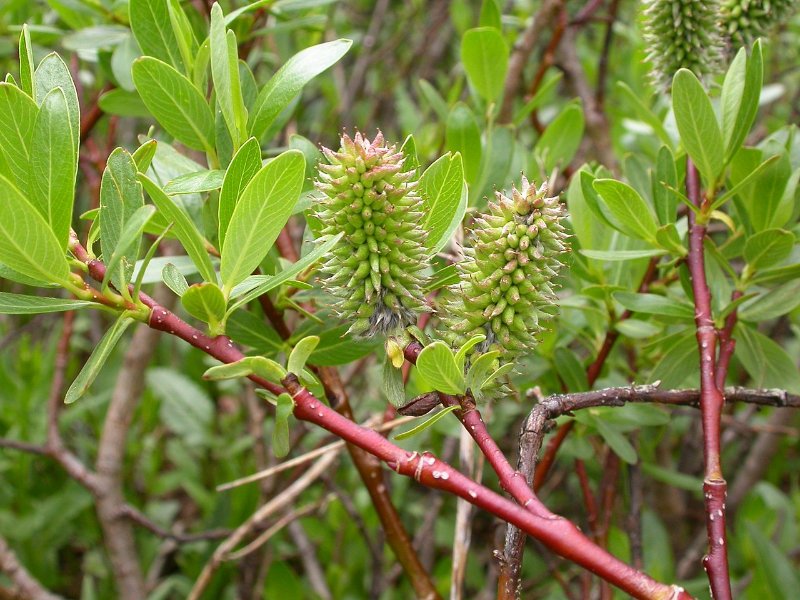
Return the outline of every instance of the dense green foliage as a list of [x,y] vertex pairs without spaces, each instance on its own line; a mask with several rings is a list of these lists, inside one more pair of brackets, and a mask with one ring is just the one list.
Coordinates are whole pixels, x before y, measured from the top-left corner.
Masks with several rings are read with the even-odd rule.
[[[715,326],[737,341],[724,384],[800,392],[799,138],[796,130],[800,23],[786,2],[616,1],[584,4],[571,1],[277,0],[272,2],[149,0],[7,0],[0,10],[0,148],[0,480],[0,535],[40,583],[66,598],[119,598],[119,572],[103,530],[109,520],[98,495],[54,458],[53,422],[72,457],[102,474],[110,448],[123,454],[111,470],[128,504],[175,539],[136,525],[132,547],[149,599],[186,598],[223,537],[297,480],[310,464],[227,490],[216,487],[276,464],[275,456],[299,456],[336,438],[291,417],[293,403],[238,379],[251,373],[277,383],[287,370],[335,406],[323,374],[339,369],[358,423],[432,390],[479,399],[492,434],[514,464],[520,427],[538,396],[657,381],[663,389],[698,388],[699,357],[688,255],[688,214],[707,228],[705,262]],[[547,506],[578,523],[611,552],[663,582],[678,582],[699,598],[709,597],[695,538],[703,542],[703,454],[698,412],[692,408],[633,404],[580,410],[556,420],[575,423],[540,494]],[[414,592],[388,545],[361,478],[346,455],[257,531],[264,531],[294,507],[308,512],[249,556],[224,562],[206,586],[207,598],[409,598]],[[793,598],[800,586],[800,461],[797,412],[782,408],[729,404],[724,415],[723,464],[731,489],[728,547],[737,598]],[[385,482],[440,594],[450,590],[457,500],[390,476]],[[485,513],[475,513],[464,598],[493,597],[504,524]],[[578,597],[586,580],[581,569],[529,544],[523,565],[523,591],[536,598]],[[459,422],[445,411],[398,443],[411,451],[431,450],[458,466]],[[145,291],[208,336],[208,345],[170,336],[138,292]],[[225,367],[205,352],[226,334],[249,356]],[[702,206],[686,196],[687,157],[701,174]],[[403,388],[403,347],[413,339],[425,345]],[[125,418],[109,418],[114,403],[127,403]],[[584,501],[587,481],[601,515]],[[208,540],[180,538],[211,531]],[[487,467],[483,482],[498,489]]]

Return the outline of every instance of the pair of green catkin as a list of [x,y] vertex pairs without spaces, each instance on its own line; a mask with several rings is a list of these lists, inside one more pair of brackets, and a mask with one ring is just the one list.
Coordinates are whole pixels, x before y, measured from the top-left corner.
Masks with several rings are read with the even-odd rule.
[[669,90],[674,73],[682,68],[689,69],[699,77],[715,74],[723,65],[725,56],[734,53],[738,47],[751,44],[755,39],[768,33],[774,26],[783,21],[793,12],[795,4],[794,0],[648,0],[643,3],[643,22],[648,61],[651,65],[653,79],[657,86]]
[[[395,334],[416,323],[418,315],[427,309],[423,290],[431,257],[425,245],[426,232],[421,226],[423,202],[416,189],[416,171],[404,169],[404,155],[393,145],[387,145],[380,131],[372,141],[358,132],[353,138],[343,134],[339,151],[323,149],[326,162],[320,163],[317,189],[323,193],[317,215],[323,225],[320,243],[344,231],[342,238],[323,263],[323,286],[338,299],[338,311],[352,322],[351,332],[364,336]],[[457,267],[460,281],[445,290],[438,304],[438,335],[455,349],[479,333],[487,337],[472,353],[498,350],[505,363],[532,347],[541,328],[539,321],[554,307],[553,279],[562,267],[561,257],[566,249],[562,207],[557,197],[549,197],[545,184],[538,188],[523,177],[520,189],[514,188],[509,196],[497,191],[487,213],[475,217],[469,242]]]

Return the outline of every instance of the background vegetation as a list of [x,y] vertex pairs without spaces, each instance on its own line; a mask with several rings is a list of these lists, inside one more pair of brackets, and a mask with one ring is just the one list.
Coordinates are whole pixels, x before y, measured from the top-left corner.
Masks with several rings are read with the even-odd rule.
[[[430,294],[452,281],[460,244],[494,191],[520,187],[520,173],[551,186],[567,205],[571,250],[558,292],[558,310],[534,351],[520,358],[503,397],[480,406],[489,430],[514,464],[521,428],[537,400],[551,395],[659,382],[661,391],[700,388],[690,255],[690,213],[701,215],[712,316],[720,336],[721,386],[783,390],[758,397],[731,391],[722,416],[721,457],[728,488],[728,554],[736,598],[791,598],[800,587],[800,461],[797,412],[800,375],[797,182],[800,176],[798,45],[800,23],[788,11],[754,47],[751,37],[731,37],[703,86],[688,73],[654,83],[643,33],[643,5],[630,0],[454,1],[326,0],[222,1],[221,11],[202,0],[7,0],[0,5],[0,68],[25,90],[25,49],[44,80],[63,76],[50,52],[59,52],[74,82],[79,122],[69,93],[54,93],[52,132],[72,123],[72,140],[50,154],[77,168],[73,208],[65,220],[88,249],[110,263],[108,234],[93,225],[126,150],[154,183],[144,189],[159,209],[140,213],[139,235],[112,272],[111,285],[126,279],[162,231],[170,199],[202,234],[199,253],[223,248],[217,225],[223,172],[249,136],[289,174],[294,148],[306,159],[299,200],[285,227],[260,220],[262,272],[275,274],[314,250],[313,180],[320,145],[336,149],[342,132],[359,131],[412,147],[430,190],[452,194],[453,224],[431,266]],[[203,380],[205,371],[218,363],[201,349],[138,323],[124,331],[111,311],[42,312],[5,306],[0,323],[0,597],[48,597],[20,586],[15,559],[50,592],[69,598],[185,598],[202,580],[205,598],[408,598],[426,588],[412,568],[401,569],[362,475],[372,473],[385,485],[433,586],[442,597],[494,598],[507,524],[451,496],[394,475],[363,456],[330,452],[256,482],[220,490],[218,486],[279,464],[273,445],[286,446],[283,424],[248,382]],[[533,484],[548,508],[576,522],[597,544],[661,582],[678,583],[698,598],[707,597],[703,436],[695,394],[669,400],[555,413]],[[300,269],[228,319],[224,331],[249,353],[284,361],[301,339],[316,335],[321,341],[308,359],[343,413],[374,426],[395,416],[386,391],[383,340],[354,339],[309,270]],[[143,275],[142,290],[213,336],[223,328],[213,311],[187,301],[184,285],[210,280],[174,225]],[[624,597],[604,582],[536,542],[529,542],[520,577],[523,596],[539,598]],[[447,415],[422,433],[396,442],[409,450],[429,450],[495,490],[500,487],[456,419]],[[154,56],[187,75],[201,105],[185,94],[177,105],[209,115],[200,133],[185,126],[174,107],[159,105],[158,87],[174,81],[141,55]],[[20,116],[0,109],[0,173],[14,180]],[[288,437],[292,459],[337,440],[321,428],[293,419]],[[67,299],[59,289],[34,289],[23,269],[4,261],[0,291]],[[203,40],[224,33],[223,12],[240,63],[204,65]],[[270,534],[247,554],[219,557],[214,551],[259,509],[246,541]],[[84,367],[112,326],[121,336],[92,381]],[[411,370],[403,398],[441,388]],[[15,183],[22,194],[36,194],[37,181],[56,181],[51,161],[49,179],[34,165],[32,179]],[[700,170],[696,199],[686,181],[686,153]],[[264,119],[253,126],[223,89],[241,90],[241,106]],[[0,230],[8,240],[12,208],[0,209]],[[460,170],[454,182],[439,183],[445,167]],[[91,261],[72,247],[71,266]],[[4,184],[0,200],[7,208],[15,197]],[[278,92],[259,102],[271,84]]]

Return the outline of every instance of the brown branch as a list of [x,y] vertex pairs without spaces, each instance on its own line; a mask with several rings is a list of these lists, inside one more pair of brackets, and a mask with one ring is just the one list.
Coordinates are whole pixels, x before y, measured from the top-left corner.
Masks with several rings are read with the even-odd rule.
[[[700,359],[701,416],[703,436],[704,478],[704,491],[708,545],[708,553],[703,562],[709,578],[712,596],[717,600],[730,600],[732,596],[728,568],[725,519],[727,484],[722,474],[720,438],[721,416],[724,398],[717,384],[716,349],[718,340],[711,307],[711,294],[706,277],[704,241],[706,236],[705,220],[699,222],[694,211],[689,211],[689,253],[687,259],[694,298],[696,335]],[[702,199],[698,172],[691,160],[687,159],[686,189],[689,200],[700,210],[704,219],[710,208],[707,202]]]
[[[148,328],[138,328],[132,337],[116,380],[100,437],[95,466],[97,484],[94,491],[97,514],[103,533],[105,544],[116,580],[118,597],[122,599],[135,600],[146,596],[145,579],[141,569],[131,521],[125,517],[122,509],[125,505],[123,470],[127,438],[132,418],[145,386],[145,371],[155,351],[160,333],[156,330]],[[174,296],[166,291],[166,286],[159,286],[157,293],[162,302],[167,305],[174,301]]]
[[153,521],[139,510],[129,505],[124,505],[120,511],[120,515],[130,520],[134,523],[150,531],[159,537],[164,539],[173,541],[179,544],[184,544],[206,540],[214,540],[224,538],[231,534],[230,530],[224,529],[215,529],[201,532],[185,534],[168,530],[162,527]]
[[61,597],[52,593],[42,586],[19,561],[16,555],[4,538],[0,537],[0,572],[5,573],[14,585],[13,594],[13,598],[36,600],[60,600]]
[[[523,83],[523,72],[541,32],[547,27],[562,8],[564,0],[545,0],[535,15],[531,17],[525,29],[516,41],[508,64],[508,68],[504,85],[503,102],[498,118],[498,124],[510,123],[512,119],[514,102],[517,93]],[[544,72],[540,66],[541,75],[537,74],[539,82],[532,91],[531,96],[541,82]],[[558,44],[558,38],[554,43]]]

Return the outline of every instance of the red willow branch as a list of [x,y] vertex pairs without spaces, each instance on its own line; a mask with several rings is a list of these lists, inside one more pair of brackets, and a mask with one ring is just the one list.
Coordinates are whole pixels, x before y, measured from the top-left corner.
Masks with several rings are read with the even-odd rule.
[[[720,440],[721,418],[724,399],[717,382],[716,351],[718,337],[712,316],[711,295],[706,276],[705,265],[704,242],[706,234],[706,215],[709,209],[708,202],[702,198],[699,176],[695,165],[687,158],[686,188],[689,199],[700,211],[701,222],[693,210],[689,212],[689,251],[687,260],[694,298],[696,335],[700,357],[700,401],[703,438],[704,462],[704,492],[708,546],[708,553],[702,561],[710,582],[712,596],[717,600],[730,600],[732,596],[728,566],[725,519],[727,484],[722,474]],[[728,360],[732,347],[729,352],[723,348]]]
[[[390,468],[427,486],[453,494],[509,523],[513,523],[560,555],[591,571],[636,598],[659,600],[688,600],[692,597],[679,586],[660,583],[621,561],[591,542],[573,523],[548,511],[538,515],[473,481],[429,453],[410,453],[395,445],[375,431],[359,426],[326,405],[301,386],[294,375],[290,374],[282,382],[295,401],[294,414],[296,418],[314,423],[385,462]],[[225,363],[235,362],[245,357],[226,336],[209,337],[157,303],[146,294],[140,293],[139,300],[151,309],[148,326],[171,333]],[[78,243],[73,243],[73,252],[78,259],[85,262],[92,278],[102,280],[106,266],[98,260],[90,260],[84,248]],[[252,374],[249,379],[278,396],[285,388]],[[508,484],[511,489],[520,489],[514,484]]]
[[460,497],[472,504],[504,520],[515,524],[562,556],[590,570],[636,598],[673,599],[687,600],[692,597],[678,586],[669,586],[657,582],[614,557],[588,540],[570,521],[552,514],[538,515],[476,483],[430,453],[408,452],[393,444],[376,432],[361,427],[327,407],[301,386],[293,374],[289,374],[282,382],[295,401],[294,415],[299,419],[314,423],[373,454],[388,464],[390,468],[425,485]]
[[[433,581],[423,564],[399,515],[384,480],[385,474],[379,461],[373,456],[350,444],[346,444],[347,450],[370,497],[374,510],[378,516],[387,541],[393,552],[409,579],[411,584],[419,598],[440,599]],[[353,422],[355,419],[347,393],[337,369],[333,367],[321,367],[315,370],[324,387],[326,395],[338,412]],[[290,337],[290,331],[281,315],[271,302],[268,295],[264,294],[259,299],[270,321],[284,341]],[[283,257],[295,263],[299,257],[292,240],[289,224],[282,229],[277,241],[278,250]]]

